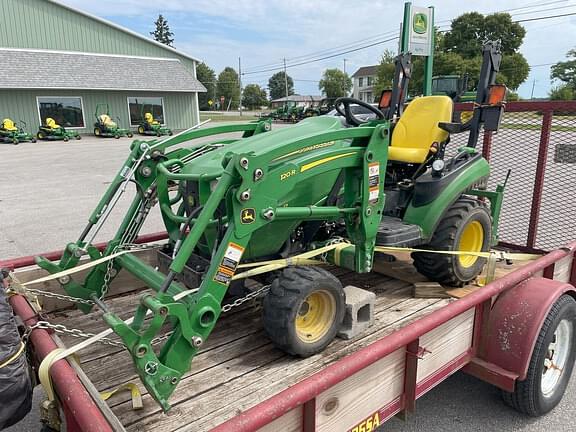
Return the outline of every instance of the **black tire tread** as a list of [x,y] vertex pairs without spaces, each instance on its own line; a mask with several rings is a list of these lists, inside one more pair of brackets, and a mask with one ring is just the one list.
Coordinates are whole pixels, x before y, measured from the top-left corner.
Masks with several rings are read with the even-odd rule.
[[[265,330],[272,341],[277,347],[290,354],[304,357],[315,354],[313,352],[307,353],[297,349],[290,339],[291,327],[294,323],[288,318],[291,312],[297,307],[296,303],[310,288],[312,282],[323,279],[328,279],[330,283],[339,286],[343,304],[345,305],[344,291],[340,282],[336,277],[326,270],[312,266],[296,266],[286,268],[273,282],[264,300],[263,317],[263,323]],[[337,318],[338,324],[327,338],[330,342],[335,336],[344,317],[345,307],[337,308]]]
[[[489,214],[485,205],[479,201],[470,197],[462,196],[448,209],[439,224],[430,242],[423,248],[429,248],[433,250],[450,250],[449,245],[453,244],[456,237],[457,229],[461,222],[466,218],[468,214],[476,209],[481,208]],[[455,273],[451,262],[454,257],[450,255],[417,252],[412,254],[414,265],[418,272],[429,279],[443,284],[455,286],[462,286],[464,283]],[[482,265],[487,261],[483,258],[478,258]]]

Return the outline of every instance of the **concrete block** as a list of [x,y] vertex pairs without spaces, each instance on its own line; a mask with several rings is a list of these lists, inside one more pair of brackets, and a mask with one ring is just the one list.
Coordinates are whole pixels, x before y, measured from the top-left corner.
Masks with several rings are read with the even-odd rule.
[[342,339],[351,339],[363,333],[369,327],[374,324],[374,315],[376,295],[372,292],[352,286],[346,286],[344,290],[346,298],[346,311],[344,321],[338,335]]

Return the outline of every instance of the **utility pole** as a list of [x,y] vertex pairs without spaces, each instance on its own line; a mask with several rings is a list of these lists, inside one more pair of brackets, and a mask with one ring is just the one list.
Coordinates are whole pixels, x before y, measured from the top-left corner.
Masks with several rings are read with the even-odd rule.
[[531,93],[531,98],[529,99],[533,99],[534,98],[534,94],[536,79],[534,79],[533,82]]
[[239,70],[238,74],[239,80],[239,113],[241,117],[242,115],[242,87],[241,74],[242,76],[241,69],[241,59],[240,57],[238,58]]
[[288,102],[288,96],[289,96],[288,92],[288,88],[287,71],[286,62],[286,58],[283,58],[284,69],[285,77],[285,88],[286,106]]
[[343,60],[343,71],[345,75],[346,73],[346,63],[347,59],[345,57]]

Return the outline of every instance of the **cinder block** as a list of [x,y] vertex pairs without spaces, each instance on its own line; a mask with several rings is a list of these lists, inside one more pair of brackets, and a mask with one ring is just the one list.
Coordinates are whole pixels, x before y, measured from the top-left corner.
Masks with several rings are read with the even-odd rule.
[[346,286],[344,290],[346,298],[346,312],[343,324],[338,334],[338,336],[344,339],[351,339],[364,332],[369,327],[374,324],[374,312],[376,295],[372,292],[368,291],[352,286]]

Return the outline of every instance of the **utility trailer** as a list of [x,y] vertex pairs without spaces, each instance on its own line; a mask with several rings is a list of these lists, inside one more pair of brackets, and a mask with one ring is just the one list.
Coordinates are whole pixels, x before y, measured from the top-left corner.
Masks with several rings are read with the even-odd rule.
[[[182,388],[172,400],[173,408],[165,415],[150,396],[143,392],[143,410],[133,410],[129,392],[119,393],[106,403],[98,399],[99,392],[109,391],[129,382],[137,382],[137,376],[124,349],[112,346],[95,344],[82,351],[79,364],[62,359],[52,367],[52,379],[64,412],[68,431],[152,430],[157,431],[187,430],[244,431],[371,431],[396,414],[413,412],[416,400],[459,369],[510,392],[525,378],[540,329],[554,304],[568,296],[575,300],[576,266],[576,241],[528,263],[500,264],[496,272],[497,279],[486,286],[461,288],[452,293],[459,298],[413,298],[409,270],[398,279],[389,276],[389,263],[376,263],[374,272],[362,275],[340,268],[333,268],[334,273],[342,282],[374,291],[377,295],[374,326],[352,341],[335,340],[324,352],[306,359],[296,359],[273,347],[262,332],[258,303],[248,303],[230,311],[218,322],[214,335],[200,351],[194,369],[183,379]],[[86,315],[68,308],[69,304],[61,299],[46,298],[44,305],[48,322],[97,332],[105,328],[96,311]],[[130,317],[141,292],[136,278],[126,275],[111,285],[110,308],[124,318]],[[58,345],[76,343],[77,339],[38,328],[29,338],[39,361]],[[24,297],[17,295],[10,300],[15,312],[29,327],[39,320]],[[30,256],[4,263],[17,269],[16,274],[21,282],[37,279],[40,271],[26,268],[33,263]],[[58,292],[60,286],[53,281],[44,283],[41,289]],[[151,249],[142,259],[152,263],[157,255]],[[144,236],[140,241],[159,240],[163,235]],[[397,266],[407,258],[400,253]],[[58,251],[47,255],[57,258]]]

